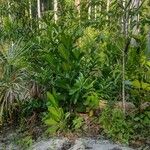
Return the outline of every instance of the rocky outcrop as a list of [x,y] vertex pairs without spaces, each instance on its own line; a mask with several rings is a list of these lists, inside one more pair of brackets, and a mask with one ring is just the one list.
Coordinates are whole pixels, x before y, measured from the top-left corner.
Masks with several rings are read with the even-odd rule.
[[[74,141],[70,141],[69,139],[65,138],[57,138],[43,139],[39,138],[39,140],[35,141],[27,150],[133,150],[131,148],[116,144],[111,142],[112,141],[102,139],[84,138],[78,138]],[[13,142],[9,141],[3,143],[3,141],[0,141],[0,150],[26,150],[23,146],[21,148],[19,145],[15,145]],[[11,138],[9,136],[8,140]],[[11,135],[12,137],[12,134]]]
[[32,146],[32,150],[63,150],[133,150],[133,149],[123,146],[115,144],[107,140],[98,139],[96,140],[89,138],[78,138],[80,139],[76,139],[74,143],[70,143],[67,139],[52,139],[44,141],[40,141]]

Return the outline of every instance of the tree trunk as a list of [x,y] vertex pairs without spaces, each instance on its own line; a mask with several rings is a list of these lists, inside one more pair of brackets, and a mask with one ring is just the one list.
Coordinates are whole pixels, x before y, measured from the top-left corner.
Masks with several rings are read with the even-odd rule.
[[87,5],[89,5],[88,10],[88,19],[91,19],[91,0],[89,0],[89,4]]
[[54,18],[55,24],[57,22],[58,18],[57,11],[58,13],[58,1],[56,0],[54,0]]
[[107,13],[106,20],[108,20],[108,18],[109,20],[108,15],[110,4],[110,0],[107,0],[107,4],[106,9]]
[[80,0],[75,0],[75,5],[77,9],[79,16],[80,18]]
[[97,15],[97,6],[95,5],[94,9],[95,13],[94,11],[94,17],[96,21]]
[[32,9],[31,4],[31,0],[29,0],[29,16],[31,20],[32,18]]
[[[11,1],[7,0],[8,5],[8,9],[10,10],[10,2]],[[8,13],[9,20],[12,20],[11,16],[10,11]]]
[[41,9],[40,4],[40,0],[37,0],[37,10],[39,20],[41,17]]
[[[11,41],[10,45],[11,43],[11,48],[13,48],[14,44],[13,39],[11,39],[10,43]],[[12,21],[12,17],[10,13],[10,11],[8,15],[10,21]],[[8,5],[8,9],[10,10],[10,1],[9,0],[7,1]]]
[[[124,114],[126,113],[126,106],[125,91],[125,49],[123,49],[122,52],[122,102]],[[122,18],[123,24],[123,33],[125,36],[125,42],[127,38],[127,23],[126,16],[127,14],[125,13],[127,13],[125,9],[123,11],[123,20]],[[123,0],[123,8],[127,7],[126,6],[126,2]]]
[[41,12],[44,13],[45,9],[45,4],[43,0],[41,3]]
[[40,24],[41,15],[41,11],[40,0],[37,0],[37,10],[39,22],[39,28],[41,28],[41,22]]
[[[139,13],[133,16],[133,20],[131,21],[136,22],[136,24],[133,29],[133,34],[137,35],[139,32],[138,24],[139,22]],[[137,9],[140,5],[140,0],[131,0],[133,1],[132,4],[133,9]]]

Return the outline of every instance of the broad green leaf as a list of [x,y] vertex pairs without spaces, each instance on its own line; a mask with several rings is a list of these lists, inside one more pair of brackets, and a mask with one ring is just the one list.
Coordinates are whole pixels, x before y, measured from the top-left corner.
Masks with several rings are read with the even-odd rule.
[[49,107],[48,109],[51,116],[55,121],[59,122],[63,117],[63,110],[61,108]]
[[53,107],[54,105],[54,107],[58,106],[57,100],[55,99],[53,95],[49,92],[47,92],[48,101],[49,99]]
[[56,125],[58,122],[51,118],[47,119],[46,118],[45,123],[46,125],[51,126]]
[[142,88],[142,89],[150,91],[150,84],[148,83],[140,82],[137,80],[135,80],[131,82],[134,87],[138,88]]
[[68,49],[66,49],[61,43],[58,48],[59,55],[63,58],[68,61],[69,59],[69,54]]
[[59,126],[57,125],[50,127],[46,130],[47,133],[52,134],[56,133],[59,128]]

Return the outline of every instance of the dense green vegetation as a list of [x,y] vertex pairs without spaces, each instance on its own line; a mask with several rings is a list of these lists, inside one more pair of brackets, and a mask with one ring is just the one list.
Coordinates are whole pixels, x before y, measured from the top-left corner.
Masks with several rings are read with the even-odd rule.
[[[94,131],[95,126],[102,130],[105,134],[115,140],[127,143],[132,140],[136,140],[141,138],[148,139],[149,137],[147,130],[150,124],[150,111],[149,113],[150,94],[150,13],[149,15],[150,4],[148,0],[141,1],[127,0],[111,0],[113,1],[100,0],[90,1],[84,0],[75,5],[73,0],[60,0],[59,2],[41,1],[41,8],[36,1],[24,0],[25,1],[17,0],[5,1],[1,0],[0,3],[0,125],[11,124],[17,123],[21,128],[30,127],[40,124],[46,125],[46,131],[49,135],[65,132],[71,132],[86,133],[89,129],[88,123],[92,123],[91,127]],[[118,102],[123,103],[120,106]],[[88,119],[85,119],[85,114]]]

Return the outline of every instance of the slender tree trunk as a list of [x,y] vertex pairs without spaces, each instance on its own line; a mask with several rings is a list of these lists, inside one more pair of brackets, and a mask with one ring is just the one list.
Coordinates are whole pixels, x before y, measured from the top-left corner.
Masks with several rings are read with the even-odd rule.
[[37,10],[39,20],[41,17],[41,9],[40,4],[40,0],[37,0]]
[[[125,91],[125,49],[123,49],[122,52],[122,102],[124,114],[126,113],[126,106]],[[123,10],[124,11],[123,16],[123,32],[125,36],[125,39],[127,39],[127,26],[126,13],[127,13],[125,9]],[[125,8],[126,6],[126,2],[123,0],[123,7]]]
[[[132,29],[131,27],[132,33],[133,35],[137,35],[139,33],[139,29],[138,25],[139,21],[139,14],[134,14],[136,15],[133,15],[131,19],[133,20],[130,21],[132,26],[134,23],[134,27]],[[132,0],[131,3],[131,9],[132,11],[136,9],[140,6],[140,0]],[[135,39],[132,38],[131,40],[131,44],[132,46],[136,46],[137,45],[137,41],[136,43]]]
[[[14,44],[13,39],[11,39],[10,43],[11,41],[11,48],[13,48]],[[12,17],[10,13],[10,11],[8,15],[10,21],[12,21]],[[7,1],[8,5],[8,9],[10,9],[10,1],[9,0]]]
[[98,7],[99,14],[100,12],[101,14],[102,8],[101,3]]
[[32,18],[32,9],[31,4],[31,0],[29,0],[29,16],[31,20]]
[[3,14],[0,14],[1,18],[0,16],[0,28],[4,27],[3,26]]
[[[107,13],[109,12],[110,2],[110,0],[107,0],[107,4],[106,9]],[[107,14],[106,18],[107,21],[109,19]]]
[[80,0],[75,0],[75,6],[77,9],[79,16],[80,18]]
[[89,4],[87,5],[89,5],[88,10],[88,19],[91,19],[91,0],[89,0]]
[[43,1],[41,4],[41,12],[43,13],[45,9],[45,6]]
[[32,27],[32,7],[31,0],[29,0],[29,13],[30,23],[31,29]]
[[97,18],[97,6],[95,5],[94,9],[95,13],[94,11],[94,17],[96,21]]
[[4,26],[3,25],[3,16],[1,14],[0,23],[0,27]]
[[41,28],[41,21],[40,23],[41,15],[41,11],[40,0],[37,0],[37,10],[39,22],[39,28]]
[[123,49],[122,54],[122,101],[124,114],[126,111],[126,105],[125,92],[125,53]]
[[[11,1],[7,0],[8,6],[9,11],[10,9],[10,2]],[[10,10],[8,14],[9,20],[12,20],[10,12]]]
[[[137,35],[139,32],[138,24],[139,22],[139,13],[133,16],[133,22],[136,22],[136,24],[133,29],[133,34]],[[140,0],[131,0],[133,1],[132,4],[133,9],[137,9],[140,5]]]
[[150,26],[149,29],[147,37],[147,56],[149,56],[148,58],[150,59]]
[[57,11],[58,13],[58,1],[56,0],[54,0],[54,18],[55,24],[57,22],[58,18]]

